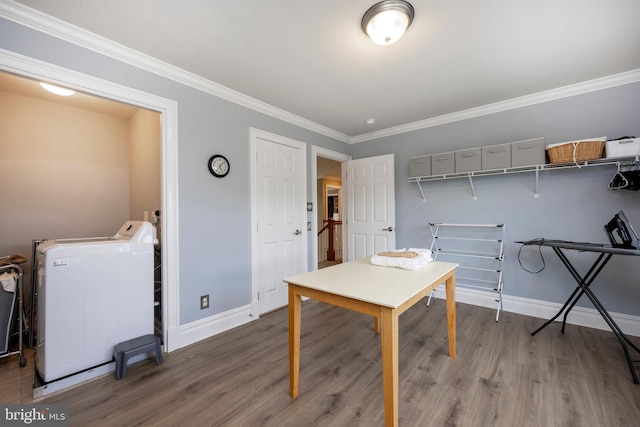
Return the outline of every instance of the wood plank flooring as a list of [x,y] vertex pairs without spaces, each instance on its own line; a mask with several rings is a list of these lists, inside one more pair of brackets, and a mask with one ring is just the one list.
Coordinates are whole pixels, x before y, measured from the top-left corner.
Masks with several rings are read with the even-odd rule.
[[[165,363],[159,367],[150,359],[128,368],[126,379],[118,381],[109,375],[49,398],[44,402],[70,404],[72,426],[350,426],[383,426],[384,418],[379,335],[373,333],[373,320],[367,316],[310,300],[303,303],[302,315],[300,397],[293,401],[289,396],[287,311],[279,310],[251,323],[165,355]],[[457,360],[448,358],[445,302],[435,299],[429,308],[420,302],[400,317],[399,413],[401,426],[509,426],[566,426],[595,427],[640,425],[640,385],[633,384],[621,347],[613,333],[570,325],[562,335],[559,324],[551,325],[533,337],[529,334],[545,320],[504,312],[496,323],[494,310],[458,303]],[[10,369],[6,363],[0,365],[2,384]],[[0,392],[2,402],[9,398],[5,390]],[[30,399],[23,394],[19,400],[28,404]]]

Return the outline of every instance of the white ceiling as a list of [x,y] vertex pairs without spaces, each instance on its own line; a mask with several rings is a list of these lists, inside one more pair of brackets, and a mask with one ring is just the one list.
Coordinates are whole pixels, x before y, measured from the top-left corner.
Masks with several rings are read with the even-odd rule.
[[[325,0],[314,2],[299,0],[184,0],[18,0],[18,2],[286,111],[351,137],[361,135],[640,68],[640,0],[411,0],[417,16],[402,40],[391,46],[376,46],[363,33],[360,26],[361,17],[377,0]],[[375,125],[365,125],[367,118],[376,118]]]

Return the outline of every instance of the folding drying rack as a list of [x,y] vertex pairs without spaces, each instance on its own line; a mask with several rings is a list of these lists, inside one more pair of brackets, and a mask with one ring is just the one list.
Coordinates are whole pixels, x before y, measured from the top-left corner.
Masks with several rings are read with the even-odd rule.
[[[431,249],[433,259],[458,263],[456,278],[456,286],[474,288],[490,292],[495,296],[497,305],[496,316],[496,322],[503,308],[502,298],[505,224],[465,224],[443,223],[429,223],[432,238]],[[429,305],[434,295],[432,291],[426,304]]]

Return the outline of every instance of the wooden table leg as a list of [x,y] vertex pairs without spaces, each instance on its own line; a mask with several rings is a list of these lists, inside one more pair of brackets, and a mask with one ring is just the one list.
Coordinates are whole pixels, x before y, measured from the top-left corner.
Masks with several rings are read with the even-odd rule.
[[398,317],[394,308],[381,307],[381,336],[382,358],[384,398],[385,418],[387,427],[398,427],[398,398],[399,394],[398,383],[399,339]]
[[446,307],[447,311],[448,333],[449,349],[450,357],[456,359],[456,317],[455,294],[455,270],[450,277],[446,281]]
[[298,397],[299,389],[299,375],[300,343],[301,317],[301,296],[296,294],[296,285],[288,284],[289,302],[288,306],[289,322],[289,353],[290,375],[290,396],[294,399]]

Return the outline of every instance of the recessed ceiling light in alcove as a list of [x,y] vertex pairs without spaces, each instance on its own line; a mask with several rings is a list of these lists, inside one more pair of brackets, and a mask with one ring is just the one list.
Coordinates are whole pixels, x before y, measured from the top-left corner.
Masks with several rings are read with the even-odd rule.
[[70,96],[76,93],[74,92],[76,91],[69,89],[65,88],[47,83],[43,82],[40,82],[40,85],[46,90],[54,94],[61,96]]

